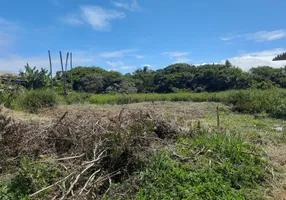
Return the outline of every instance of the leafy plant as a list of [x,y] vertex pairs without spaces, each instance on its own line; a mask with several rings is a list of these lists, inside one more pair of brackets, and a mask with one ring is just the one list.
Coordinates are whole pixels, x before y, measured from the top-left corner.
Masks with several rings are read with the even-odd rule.
[[20,77],[27,82],[27,86],[28,88],[37,89],[42,88],[48,85],[50,81],[49,75],[50,75],[46,69],[41,68],[41,70],[40,71],[35,68],[37,67],[31,68],[28,63],[27,64],[25,67],[25,71],[23,72],[22,70],[20,73]]

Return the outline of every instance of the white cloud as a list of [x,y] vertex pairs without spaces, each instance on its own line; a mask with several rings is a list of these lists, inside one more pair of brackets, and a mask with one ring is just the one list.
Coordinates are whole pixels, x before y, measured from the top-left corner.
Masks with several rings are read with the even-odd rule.
[[118,1],[112,1],[112,4],[117,7],[120,8],[121,8],[131,11],[136,11],[141,10],[141,8],[137,1],[138,0],[122,0]]
[[84,24],[83,20],[78,17],[78,16],[73,14],[69,14],[69,15],[62,17],[60,19],[62,22],[73,25],[79,25]]
[[100,54],[101,57],[106,58],[113,58],[124,57],[129,55],[129,56],[133,53],[137,51],[137,49],[123,49],[123,50],[108,52],[104,52]]
[[123,62],[120,61],[114,62],[107,61],[107,64],[113,67],[123,66],[124,65]]
[[124,69],[122,70],[127,69],[134,69],[136,67],[134,66],[124,66],[119,69]]
[[123,70],[132,69],[136,68],[133,66],[129,66],[123,65],[125,64],[121,61],[113,62],[107,61],[107,64],[111,66],[112,67],[114,68],[110,69],[110,70],[114,70],[118,71]]
[[135,57],[139,59],[143,59],[145,57],[142,55],[135,55]]
[[164,52],[163,55],[169,55],[171,59],[174,57],[181,57],[186,56],[190,54],[190,52],[181,52],[177,51],[175,52]]
[[282,29],[281,30],[269,31],[263,31],[252,33],[242,34],[238,35],[234,35],[226,37],[222,37],[221,40],[226,41],[237,39],[254,40],[259,42],[268,41],[276,40],[281,39],[286,37],[286,30]]
[[[252,68],[252,67],[263,66],[270,66],[276,68],[283,67],[286,65],[286,61],[272,61],[273,58],[279,54],[286,52],[286,50],[279,48],[281,49],[266,50],[268,51],[255,52],[244,54],[240,56],[229,58],[228,59],[232,64],[241,68],[246,71]],[[224,60],[220,62],[223,63],[226,61]]]
[[179,57],[179,59],[178,57],[174,63],[187,63],[191,61],[191,59],[184,57]]
[[82,6],[81,9],[83,17],[84,20],[92,26],[94,30],[99,31],[106,31],[110,30],[111,22],[113,20],[117,19],[121,19],[125,17],[125,14],[122,12],[117,12],[119,11],[105,9],[101,7],[97,6]]
[[145,64],[141,66],[143,67],[147,66],[148,68],[152,66],[153,65],[148,64]]
[[82,6],[81,5],[79,14],[69,14],[65,16],[60,18],[61,21],[68,24],[74,25],[87,24],[91,25],[94,30],[97,31],[107,31],[111,30],[111,21],[117,19],[121,19],[125,17],[125,13],[116,11],[117,10],[111,10],[107,9],[97,6]]
[[189,52],[184,52],[177,51],[173,52],[165,52],[161,53],[164,55],[168,55],[172,61],[174,59],[176,60],[172,63],[186,63],[191,61],[191,59],[186,57],[187,56],[191,53]]

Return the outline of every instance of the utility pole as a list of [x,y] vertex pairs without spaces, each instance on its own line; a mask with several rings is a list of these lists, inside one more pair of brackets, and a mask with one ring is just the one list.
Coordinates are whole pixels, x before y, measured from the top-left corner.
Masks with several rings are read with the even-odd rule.
[[70,54],[70,71],[71,69],[70,74],[71,78],[70,76],[71,80],[70,78],[71,85],[71,89],[73,92],[73,84],[72,71],[72,51]]
[[49,59],[50,67],[50,72],[51,84],[52,90],[54,86],[53,87],[53,82],[52,69],[52,63],[51,59],[50,50],[48,50]]
[[61,51],[59,51],[60,55],[61,66],[62,70],[62,76],[64,80],[64,95],[66,98],[67,93],[66,92],[66,76],[64,70],[63,64],[62,55]]
[[69,57],[69,53],[68,51],[66,57],[65,70],[65,87],[67,83],[66,84],[67,74],[67,70]]

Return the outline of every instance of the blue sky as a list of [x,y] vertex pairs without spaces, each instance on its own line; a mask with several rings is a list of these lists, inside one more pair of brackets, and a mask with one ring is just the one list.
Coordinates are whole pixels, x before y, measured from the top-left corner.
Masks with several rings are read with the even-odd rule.
[[235,65],[247,70],[252,66],[265,65],[276,67],[285,66],[286,62],[271,62],[272,58],[286,49],[286,25],[284,21],[286,4],[286,0],[242,0],[238,1],[222,0],[92,0],[29,0],[23,1],[15,0],[1,1],[0,14],[0,70],[9,70],[17,73],[28,61],[33,66],[49,68],[47,50],[51,50],[55,70],[60,70],[59,53],[60,49],[64,54],[69,51],[73,52],[74,65],[89,66],[99,66],[108,70],[116,70],[124,73],[133,71],[147,64],[152,69],[158,69],[177,62],[184,62],[192,64],[215,63],[220,63],[228,59]]

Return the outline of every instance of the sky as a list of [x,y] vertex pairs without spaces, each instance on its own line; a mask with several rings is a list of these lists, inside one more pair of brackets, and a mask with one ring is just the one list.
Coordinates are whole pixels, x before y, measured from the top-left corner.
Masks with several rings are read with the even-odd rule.
[[272,58],[281,53],[286,51],[286,31],[285,16],[286,0],[242,0],[238,1],[222,0],[90,0],[10,0],[1,2],[0,13],[0,70],[8,70],[14,72],[19,72],[27,62],[32,66],[49,68],[48,50],[51,51],[54,71],[60,70],[59,51],[62,51],[65,59],[67,52],[73,52],[73,66],[98,66],[108,70],[115,70],[124,73],[131,72],[146,65],[153,70],[163,68],[174,63],[181,62],[198,65],[206,63],[224,63],[227,58],[234,65],[247,71],[252,67],[266,65],[274,67],[282,67],[286,65],[286,61],[272,62]]

